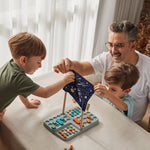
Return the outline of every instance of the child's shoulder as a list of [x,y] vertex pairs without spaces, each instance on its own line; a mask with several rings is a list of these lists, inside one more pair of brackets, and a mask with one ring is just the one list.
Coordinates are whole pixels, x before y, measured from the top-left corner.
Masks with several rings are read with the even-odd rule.
[[133,99],[130,94],[125,94],[123,98],[121,99],[124,101],[128,100],[129,101],[133,101]]
[[3,77],[1,76],[6,74],[7,76],[9,65],[10,67],[10,61],[7,62],[0,67],[0,77]]
[[25,75],[25,72],[16,65],[18,64],[14,64],[16,63],[11,59],[11,60],[4,64],[0,69],[0,74],[1,80],[6,80],[10,79],[11,80],[15,78],[16,76]]

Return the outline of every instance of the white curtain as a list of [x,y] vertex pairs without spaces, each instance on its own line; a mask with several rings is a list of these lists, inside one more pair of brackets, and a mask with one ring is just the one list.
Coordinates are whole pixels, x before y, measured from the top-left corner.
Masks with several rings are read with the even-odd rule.
[[37,71],[35,75],[52,70],[52,66],[58,63],[62,58],[69,57],[70,59],[77,60],[81,61],[88,60],[93,57],[106,50],[105,46],[105,42],[107,42],[108,36],[108,27],[114,20],[117,21],[126,19],[136,23],[138,22],[143,5],[144,0],[0,0],[0,67],[7,61],[11,58],[7,42],[10,37],[11,36],[19,32],[26,31],[31,32],[37,35],[45,43],[47,50],[47,54],[46,58],[43,62],[42,68]]
[[99,0],[0,0],[0,67],[7,61],[11,58],[7,42],[9,38],[13,35],[17,33],[26,31],[33,33],[39,37],[44,43],[47,49],[47,55],[45,60],[43,61],[42,68],[37,71],[36,75],[46,72],[52,69],[52,66],[59,62],[63,58],[68,57],[75,60],[83,61],[92,57],[92,53],[93,49],[96,24],[97,15],[99,3]]
[[95,36],[94,45],[92,56],[93,57],[104,51],[106,51],[105,44],[107,42],[108,36],[108,27],[113,21],[113,20],[115,13],[116,6],[117,0],[101,0],[99,6],[97,21],[96,30]]
[[144,2],[144,0],[117,0],[114,19],[116,21],[125,20],[129,20],[134,23],[136,24],[140,21],[139,20],[143,6]]

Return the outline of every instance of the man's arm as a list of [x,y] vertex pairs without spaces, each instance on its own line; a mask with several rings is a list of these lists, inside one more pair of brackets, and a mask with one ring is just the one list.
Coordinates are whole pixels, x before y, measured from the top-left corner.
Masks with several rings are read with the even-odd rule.
[[70,69],[74,70],[83,76],[91,74],[94,74],[95,73],[94,69],[90,63],[88,62],[87,62],[71,61],[70,59],[66,58],[67,59],[63,59],[59,62],[61,63],[59,63],[53,67],[55,72],[59,73],[60,72],[65,73],[69,71]]

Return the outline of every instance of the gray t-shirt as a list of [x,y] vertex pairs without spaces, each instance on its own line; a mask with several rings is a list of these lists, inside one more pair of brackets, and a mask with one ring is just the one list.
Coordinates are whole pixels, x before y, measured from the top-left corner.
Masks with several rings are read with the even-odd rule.
[[[138,54],[139,58],[137,63],[136,66],[138,69],[140,73],[140,77],[137,83],[131,88],[131,92],[129,93],[133,99],[134,101],[133,113],[132,120],[137,121],[143,120],[142,119],[146,111],[147,106],[148,102],[150,99],[150,62],[150,58],[147,56],[142,54],[137,51],[135,52]],[[105,84],[104,77],[104,75],[106,71],[111,65],[115,65],[115,64],[112,59],[109,53],[110,52],[103,52],[103,53],[97,56],[90,61],[91,65],[93,66],[95,73],[101,73],[102,75],[102,84]]]
[[0,111],[1,111],[5,108],[19,95],[21,95],[26,98],[28,96],[37,89],[39,88],[39,85],[35,83],[25,74],[24,70],[22,70],[15,64],[13,60],[10,60],[10,61],[0,68]]

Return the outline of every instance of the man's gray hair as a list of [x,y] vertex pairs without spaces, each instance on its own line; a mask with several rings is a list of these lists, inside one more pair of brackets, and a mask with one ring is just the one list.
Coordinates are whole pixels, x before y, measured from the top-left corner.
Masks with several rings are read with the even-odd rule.
[[129,41],[129,42],[137,40],[137,36],[138,30],[136,25],[126,20],[119,22],[115,22],[110,25],[109,30],[109,31],[119,33],[124,32],[126,35]]

